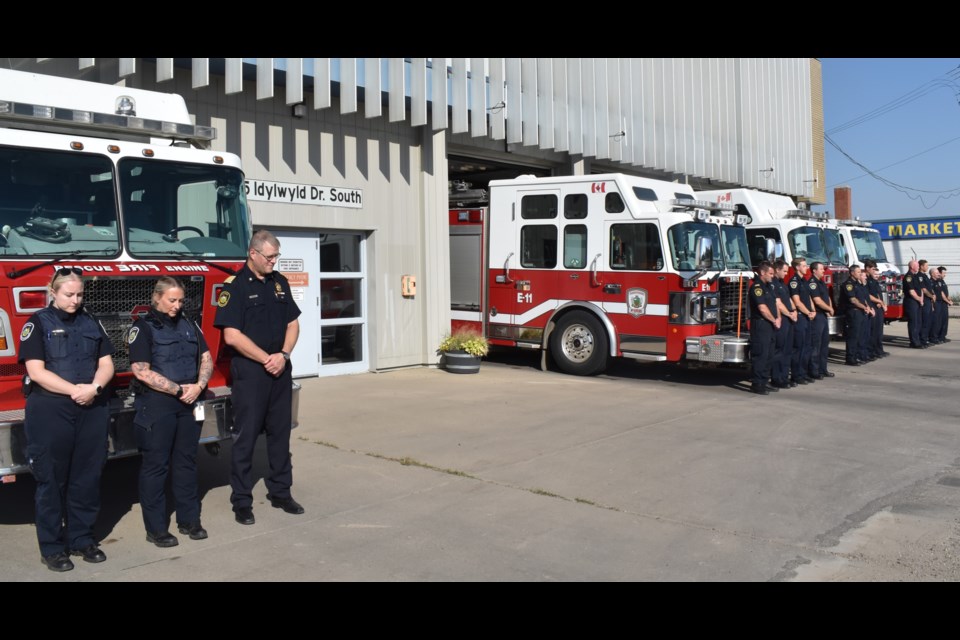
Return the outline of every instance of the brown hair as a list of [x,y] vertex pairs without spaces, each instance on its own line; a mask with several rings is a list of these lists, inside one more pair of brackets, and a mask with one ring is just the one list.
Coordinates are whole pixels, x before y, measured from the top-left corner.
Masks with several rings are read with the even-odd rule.
[[151,301],[151,306],[156,307],[156,298],[163,295],[168,289],[177,288],[185,293],[185,289],[182,283],[177,279],[169,276],[165,276],[158,279],[155,285]]

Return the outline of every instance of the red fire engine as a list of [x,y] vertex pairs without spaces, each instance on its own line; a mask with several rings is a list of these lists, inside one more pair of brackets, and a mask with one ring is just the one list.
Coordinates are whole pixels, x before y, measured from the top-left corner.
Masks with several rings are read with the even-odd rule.
[[751,274],[744,216],[734,217],[732,206],[696,200],[689,185],[617,174],[538,178],[526,176],[489,183],[489,206],[469,208],[463,192],[451,193],[450,229],[452,328],[472,327],[497,345],[541,349],[566,373],[589,375],[603,371],[610,357],[621,356],[639,360],[708,363],[745,363],[748,357],[747,312],[744,302]]

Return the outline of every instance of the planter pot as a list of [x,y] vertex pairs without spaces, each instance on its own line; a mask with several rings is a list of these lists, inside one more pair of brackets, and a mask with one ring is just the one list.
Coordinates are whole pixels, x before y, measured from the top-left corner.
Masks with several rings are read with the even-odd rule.
[[444,368],[448,371],[452,373],[466,374],[479,372],[481,361],[481,357],[471,355],[463,351],[448,351],[443,353]]

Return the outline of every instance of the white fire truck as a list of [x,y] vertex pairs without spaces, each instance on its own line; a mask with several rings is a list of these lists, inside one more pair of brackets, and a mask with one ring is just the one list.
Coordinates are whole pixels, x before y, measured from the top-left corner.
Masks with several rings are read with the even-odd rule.
[[486,336],[492,344],[542,350],[544,367],[548,352],[560,369],[570,374],[589,375],[603,371],[610,357],[621,356],[640,360],[701,363],[745,363],[748,358],[747,309],[744,304],[751,276],[744,216],[735,219],[732,206],[696,201],[689,185],[616,174],[538,178],[526,176],[489,183],[489,206],[472,206],[462,190],[451,193],[450,229],[452,328],[471,327]]
[[899,268],[888,260],[879,232],[872,228],[872,223],[857,220],[833,220],[838,225],[841,241],[846,249],[851,263],[862,267],[866,259],[876,260],[880,275],[880,281],[888,307],[884,315],[886,322],[900,321],[904,316],[902,282],[902,274]]
[[[750,262],[754,266],[766,258],[765,248],[770,240],[782,246],[783,258],[789,263],[795,258],[805,258],[808,265],[817,262],[823,263],[825,270],[824,280],[830,289],[835,310],[838,306],[839,285],[848,278],[848,258],[835,221],[828,219],[825,214],[798,207],[790,197],[748,189],[697,191],[697,198],[733,205],[737,214],[749,216],[746,232],[750,249]],[[839,335],[842,329],[841,317],[828,318],[830,336]],[[788,276],[793,277],[792,268]]]
[[[80,267],[85,275],[85,309],[103,324],[115,348],[116,376],[111,386],[110,457],[137,454],[132,428],[131,374],[125,336],[134,319],[149,309],[153,287],[158,276],[176,276],[186,285],[185,313],[200,324],[217,367],[206,394],[201,442],[212,445],[228,436],[232,423],[228,353],[213,323],[219,292],[226,277],[243,265],[251,230],[239,157],[209,149],[215,130],[192,124],[184,99],[175,95],[0,69],[0,477],[8,481],[26,469],[22,380],[26,368],[17,362],[18,336],[30,315],[48,304],[47,286],[56,268]],[[294,417],[299,397],[294,389]]]

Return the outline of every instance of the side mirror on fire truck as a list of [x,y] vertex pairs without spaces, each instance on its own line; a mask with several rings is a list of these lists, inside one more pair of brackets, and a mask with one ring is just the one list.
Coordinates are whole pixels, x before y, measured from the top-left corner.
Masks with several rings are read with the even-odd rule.
[[776,259],[777,249],[779,245],[780,249],[782,253],[782,245],[780,245],[772,238],[766,238],[765,243],[765,249],[764,254],[767,261],[772,262]]

